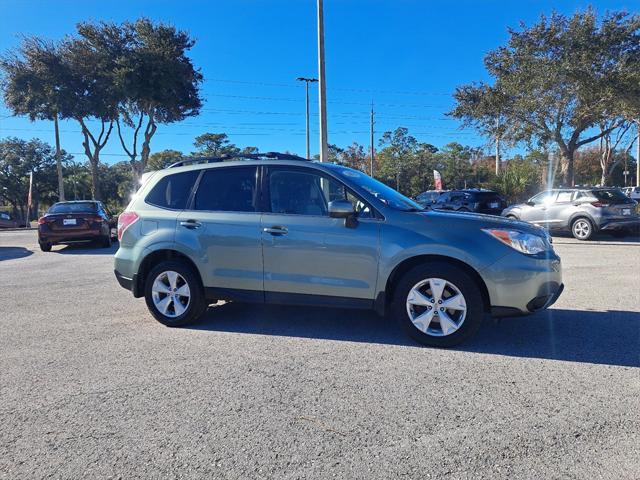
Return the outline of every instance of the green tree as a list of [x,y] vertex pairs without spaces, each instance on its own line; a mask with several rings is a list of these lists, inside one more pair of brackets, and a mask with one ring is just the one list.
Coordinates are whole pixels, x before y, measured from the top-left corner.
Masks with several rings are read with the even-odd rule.
[[457,189],[466,188],[469,180],[473,178],[470,160],[472,155],[472,148],[463,146],[455,141],[446,145],[438,152],[439,162],[441,166],[441,172],[443,179],[443,184],[445,188],[452,189]]
[[53,121],[56,145],[56,160],[58,197],[60,201],[64,201],[65,197],[62,167],[63,154],[61,149],[58,122],[59,112],[67,109],[66,103],[67,99],[63,92],[65,78],[60,56],[56,46],[52,43],[33,37],[24,39],[19,47],[14,51],[9,52],[0,59],[0,68],[4,75],[4,80],[1,85],[5,105],[16,115],[26,115],[31,121],[40,120],[46,120]]
[[231,156],[237,154],[240,150],[236,145],[230,142],[227,134],[223,133],[205,133],[196,137],[194,144],[196,150],[192,155],[199,156],[212,156],[217,157],[227,155]]
[[418,141],[408,133],[408,129],[404,127],[398,127],[393,132],[388,131],[383,134],[379,142],[381,149],[378,154],[378,158],[380,163],[380,175],[388,181],[393,179],[395,184],[395,189],[399,191],[404,191],[401,187],[402,181],[406,175],[407,171],[406,165],[410,158],[418,147]]
[[149,171],[160,170],[167,167],[173,163],[177,162],[183,159],[184,157],[183,153],[179,151],[175,150],[167,149],[151,154],[148,161],[146,166],[146,170]]
[[[64,69],[65,110],[60,112],[62,118],[73,119],[79,123],[83,137],[83,147],[90,166],[92,185],[92,198],[102,199],[99,171],[100,161],[100,153],[107,143],[113,129],[113,125],[118,115],[119,93],[113,81],[113,72],[119,68],[117,60],[123,56],[123,50],[126,43],[123,37],[122,30],[113,25],[99,30],[95,25],[88,23],[80,23],[77,27],[79,36],[66,39],[60,47],[61,64]],[[92,132],[92,123],[98,124],[98,128]]]
[[[457,104],[450,114],[485,133],[515,142],[535,143],[544,147],[554,142],[560,152],[565,183],[574,184],[574,156],[579,147],[595,141],[618,126],[624,119],[638,114],[640,98],[640,15],[632,15],[622,12],[607,14],[600,22],[592,8],[569,17],[554,13],[548,18],[543,16],[536,25],[518,31],[510,29],[508,44],[491,52],[484,58],[487,71],[494,79],[493,86],[482,82],[458,87],[454,95]],[[594,132],[593,127],[606,120],[613,120],[608,130]]]
[[[29,174],[33,171],[33,181],[32,198],[33,210],[30,214],[30,218],[34,217],[40,203],[51,204],[57,200],[57,174],[55,152],[51,146],[37,139],[33,139],[29,141],[11,137],[0,141],[0,198],[11,206],[22,218],[26,218],[26,210],[29,185]],[[63,165],[71,159],[63,150],[61,157]]]
[[[85,26],[108,38],[112,29],[121,28],[124,45],[121,57],[118,61],[118,68],[113,71],[114,82],[119,92],[119,116],[116,123],[119,138],[123,148],[129,157],[134,176],[139,178],[146,169],[150,154],[150,142],[157,129],[157,125],[177,122],[189,117],[198,115],[202,102],[200,97],[199,86],[203,77],[186,54],[196,43],[187,33],[167,24],[160,23],[154,24],[150,19],[142,18],[133,23],[127,22],[120,27],[108,24],[89,25]],[[129,126],[131,139],[128,146],[123,131],[123,125]],[[142,139],[139,161],[138,154],[139,135],[142,131]]]

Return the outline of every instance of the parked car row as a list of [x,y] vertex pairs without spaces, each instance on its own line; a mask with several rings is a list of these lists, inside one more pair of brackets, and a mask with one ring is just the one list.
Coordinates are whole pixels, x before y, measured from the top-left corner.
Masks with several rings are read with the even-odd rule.
[[507,207],[506,203],[497,192],[479,189],[469,189],[450,191],[428,191],[419,195],[416,199],[420,204],[434,209],[500,215],[510,218],[525,221],[544,227],[553,232],[562,231],[569,232],[578,240],[588,240],[598,231],[608,232],[617,237],[623,237],[632,232],[640,229],[640,219],[637,203],[632,197],[636,193],[640,194],[640,187],[630,187],[623,192],[617,188],[581,187],[577,188],[554,189],[543,191],[523,203]]

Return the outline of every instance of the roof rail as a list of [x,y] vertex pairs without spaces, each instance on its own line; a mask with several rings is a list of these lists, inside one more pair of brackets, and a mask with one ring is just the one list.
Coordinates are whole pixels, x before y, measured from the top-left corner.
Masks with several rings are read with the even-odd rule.
[[212,156],[208,156],[190,157],[174,163],[165,168],[171,168],[178,167],[194,163],[216,163],[236,159],[261,160],[271,160],[269,159],[284,160],[309,161],[308,159],[296,155],[276,152],[267,152],[263,153],[245,153],[227,154],[216,157]]

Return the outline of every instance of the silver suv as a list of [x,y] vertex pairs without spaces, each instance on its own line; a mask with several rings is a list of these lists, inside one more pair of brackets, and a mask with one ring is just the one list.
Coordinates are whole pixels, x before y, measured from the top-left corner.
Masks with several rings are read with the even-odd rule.
[[588,240],[599,230],[606,231],[617,237],[622,237],[640,227],[640,217],[637,212],[637,202],[629,198],[616,188],[574,188],[570,189],[554,189],[541,192],[522,204],[514,205],[501,212],[504,217],[527,221],[547,228],[551,230],[570,231],[574,237],[580,240]]
[[443,347],[455,345],[470,337],[479,327],[485,313],[501,316],[523,315],[549,307],[563,291],[560,262],[544,229],[522,222],[473,214],[454,214],[427,210],[394,190],[359,171],[334,164],[314,162],[287,154],[245,154],[238,162],[228,158],[198,159],[199,163],[181,162],[150,175],[119,219],[118,232],[120,246],[115,256],[115,274],[120,284],[138,297],[144,297],[153,316],[167,326],[180,326],[200,318],[209,304],[221,299],[252,302],[371,309],[395,317],[411,337],[424,344]]

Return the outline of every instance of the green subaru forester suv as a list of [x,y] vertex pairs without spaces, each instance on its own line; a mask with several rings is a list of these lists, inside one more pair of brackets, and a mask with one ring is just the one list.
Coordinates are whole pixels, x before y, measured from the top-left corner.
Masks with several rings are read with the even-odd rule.
[[479,329],[484,315],[509,316],[528,314],[551,306],[562,292],[561,264],[544,229],[516,220],[470,213],[447,213],[428,210],[366,174],[340,165],[310,161],[288,154],[271,153],[242,155],[232,158],[202,158],[179,162],[163,170],[149,174],[121,217],[118,226],[119,249],[115,256],[115,274],[120,284],[138,297],[144,297],[153,316],[167,326],[180,326],[197,320],[211,303],[221,300],[328,307],[373,309],[380,314],[394,317],[412,338],[423,344],[441,347],[453,346],[471,337]]

